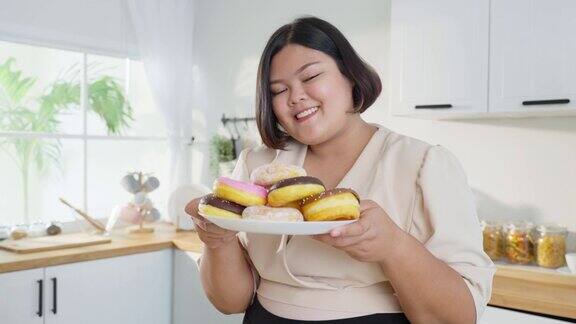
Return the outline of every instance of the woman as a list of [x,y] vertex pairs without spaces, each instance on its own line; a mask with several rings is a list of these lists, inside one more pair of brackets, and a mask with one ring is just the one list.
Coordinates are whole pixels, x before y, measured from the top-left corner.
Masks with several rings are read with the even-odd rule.
[[329,234],[291,237],[234,232],[219,228],[197,214],[198,199],[189,203],[186,210],[193,218],[205,249],[200,265],[201,279],[207,295],[216,308],[225,313],[245,312],[244,323],[298,323],[305,320],[329,323],[475,323],[489,300],[494,266],[482,250],[482,240],[472,195],[460,164],[446,149],[397,134],[381,126],[365,122],[360,114],[373,104],[382,89],[379,77],[356,53],[346,39],[334,26],[317,18],[309,17],[299,19],[278,29],[270,38],[262,55],[258,72],[256,117],[264,146],[241,152],[234,174],[235,179],[248,181],[250,172],[261,165],[275,161],[303,166],[308,174],[322,180],[328,190],[337,187],[353,188],[361,198],[361,216],[357,222],[332,230]]

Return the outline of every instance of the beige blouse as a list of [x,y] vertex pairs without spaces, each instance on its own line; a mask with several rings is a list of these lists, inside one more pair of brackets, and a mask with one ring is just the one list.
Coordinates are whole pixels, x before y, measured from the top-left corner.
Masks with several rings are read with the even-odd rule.
[[[461,166],[455,157],[443,147],[431,145],[409,137],[397,134],[379,125],[377,130],[355,163],[337,187],[353,188],[362,199],[370,199],[378,203],[398,226],[415,237],[433,254],[461,274],[473,297],[479,319],[490,297],[494,265],[483,251],[481,231],[472,194]],[[342,251],[306,236],[287,236],[247,233],[241,232],[238,236],[251,261],[255,278],[255,290],[261,303],[268,311],[282,317],[300,320],[325,320],[402,311],[392,288],[378,263],[362,262],[355,260]],[[308,146],[292,141],[286,151],[269,149],[263,146],[241,153],[232,177],[238,180],[248,181],[251,172],[257,167],[275,160],[302,166]]]

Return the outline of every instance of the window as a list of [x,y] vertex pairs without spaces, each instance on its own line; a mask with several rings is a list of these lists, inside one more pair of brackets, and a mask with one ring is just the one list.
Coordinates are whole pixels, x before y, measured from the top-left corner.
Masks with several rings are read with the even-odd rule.
[[167,174],[168,156],[163,119],[154,107],[151,93],[140,61],[0,41],[0,181],[0,225],[11,225],[55,221],[67,222],[77,219],[75,213],[57,200],[60,196],[97,219],[107,217],[115,205],[128,203],[133,197],[121,187],[120,180],[126,173],[137,171],[153,174],[161,180],[160,188],[150,194],[150,198],[160,211],[164,211],[167,198]]

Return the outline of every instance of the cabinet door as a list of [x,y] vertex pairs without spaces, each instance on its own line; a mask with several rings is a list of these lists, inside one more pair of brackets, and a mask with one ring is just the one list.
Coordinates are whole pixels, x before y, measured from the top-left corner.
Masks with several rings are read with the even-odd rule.
[[[57,266],[46,268],[45,275],[47,287],[46,314],[46,324],[75,324],[79,323],[88,324],[115,323],[130,324],[167,324],[171,322],[172,249],[124,256]],[[54,295],[54,285],[57,289]],[[53,298],[56,294],[55,305]]]
[[45,314],[43,309],[41,309],[40,294],[41,285],[43,285],[44,269],[34,269],[0,274],[0,323],[23,324],[39,324],[43,323]]
[[487,100],[489,12],[489,0],[391,0],[391,33],[390,64],[391,111],[396,115],[400,115],[482,112],[487,112]]
[[174,261],[174,282],[173,299],[174,303],[173,310],[173,324],[204,323],[233,324],[239,324],[243,322],[243,314],[239,314],[225,315],[221,313],[213,306],[204,293],[201,282],[197,262],[200,256],[198,253],[175,250]]
[[[497,112],[572,110],[576,108],[576,38],[574,34],[576,30],[576,0],[499,0],[492,1],[491,12],[490,88],[490,111]],[[548,100],[563,100],[564,103],[546,104]],[[566,99],[571,101],[566,104]]]

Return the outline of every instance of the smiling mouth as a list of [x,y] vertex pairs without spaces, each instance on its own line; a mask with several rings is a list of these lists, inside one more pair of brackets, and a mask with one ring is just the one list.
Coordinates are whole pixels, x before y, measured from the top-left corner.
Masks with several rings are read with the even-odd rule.
[[297,114],[295,117],[297,120],[301,120],[312,115],[317,112],[319,108],[317,107],[314,107],[307,109]]

